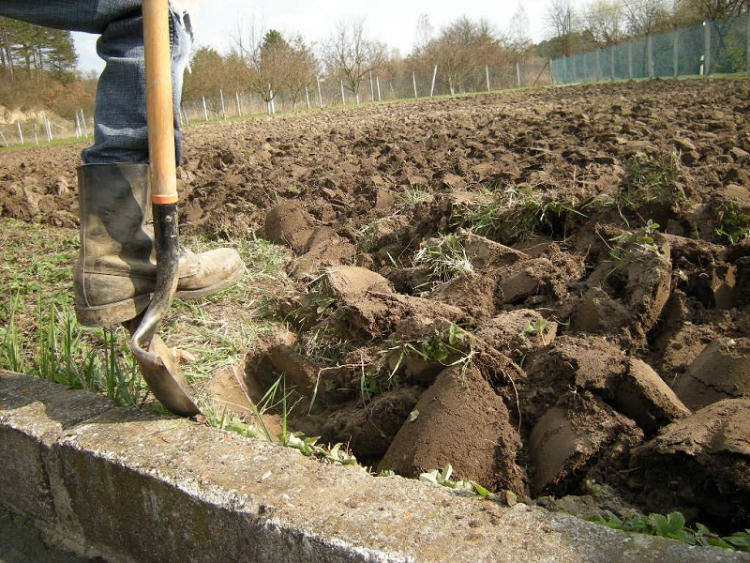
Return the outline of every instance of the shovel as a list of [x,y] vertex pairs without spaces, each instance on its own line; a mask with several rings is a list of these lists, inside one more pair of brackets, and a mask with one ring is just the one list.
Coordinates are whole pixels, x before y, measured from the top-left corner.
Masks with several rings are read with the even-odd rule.
[[176,360],[169,349],[155,332],[174,297],[178,281],[178,266],[179,256],[174,118],[168,0],[142,0],[146,75],[146,98],[154,228],[154,242],[156,253],[156,285],[149,305],[144,314],[127,325],[132,335],[130,346],[143,376],[154,395],[169,411],[182,416],[191,416],[201,413],[187,392],[187,385]]

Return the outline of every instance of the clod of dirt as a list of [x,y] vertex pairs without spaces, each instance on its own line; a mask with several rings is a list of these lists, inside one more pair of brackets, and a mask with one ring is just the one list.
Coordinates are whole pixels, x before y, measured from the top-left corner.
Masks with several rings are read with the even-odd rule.
[[475,319],[485,319],[495,314],[495,298],[496,280],[494,274],[468,275],[453,279],[438,285],[429,295],[429,299],[452,305],[462,309]]
[[619,347],[600,337],[587,337],[563,336],[558,338],[550,345],[536,350],[530,353],[524,366],[530,382],[522,392],[522,404],[525,420],[533,425],[540,417],[556,404],[558,400],[572,390],[592,392],[607,400],[613,399],[619,381],[627,371],[628,362]]
[[[353,327],[377,338],[388,336],[402,319],[413,317],[428,317],[434,319],[444,319],[454,323],[466,317],[466,313],[457,307],[423,298],[414,297],[393,292],[389,284],[379,281],[377,285],[363,292],[357,293],[345,293],[340,295],[341,302],[337,305],[340,309],[345,311],[348,320]],[[358,270],[346,269],[350,274]],[[389,288],[383,291],[385,287]]]
[[556,322],[545,320],[543,316],[535,310],[527,309],[516,309],[502,313],[487,321],[479,324],[475,332],[476,337],[500,352],[513,357],[522,357],[537,348],[551,344],[556,337],[558,326]]
[[283,376],[286,388],[288,391],[294,390],[305,397],[311,398],[315,392],[319,383],[320,367],[299,353],[292,347],[285,343],[275,342],[267,345],[264,349],[260,349],[246,358],[245,375],[249,389],[259,389],[260,397],[253,397],[256,401]]
[[588,392],[598,397],[622,415],[631,419],[646,433],[652,434],[665,425],[689,415],[690,411],[651,367],[641,360],[624,357],[619,347],[601,338],[564,336],[556,339],[552,345],[532,351],[527,358],[525,369],[531,383],[522,391],[524,412],[531,424],[541,415],[547,416],[548,411],[560,397],[569,393]]
[[290,423],[298,430],[309,436],[319,436],[324,443],[345,443],[360,462],[380,458],[387,450],[395,436],[414,408],[422,391],[420,387],[404,387],[377,395],[364,405],[353,402],[343,406],[332,412],[327,411],[317,415],[307,415],[301,411],[293,412]]
[[532,429],[529,440],[530,461],[534,469],[531,484],[535,495],[545,491],[557,492],[575,488],[591,465],[592,458],[606,459],[610,462],[616,461],[623,466],[630,448],[642,441],[642,433],[631,420],[621,415],[589,393],[569,393],[543,415]]
[[707,346],[699,356],[691,363],[686,372],[678,376],[673,386],[674,391],[689,408],[697,410],[723,399],[750,397],[750,338],[730,339],[717,339]]
[[634,450],[631,462],[633,486],[643,488],[641,500],[650,511],[658,506],[660,511],[679,510],[689,517],[694,517],[721,532],[746,528],[750,523],[750,422],[746,414],[750,408],[750,398],[724,400],[713,404],[684,419],[677,421],[663,429],[659,436]]
[[387,294],[395,292],[389,280],[377,273],[367,269],[353,266],[343,266],[327,271],[327,282],[335,298],[343,302],[344,306],[355,303],[361,299],[365,298],[368,292],[373,292],[381,294]]
[[618,411],[632,419],[647,433],[652,434],[662,427],[676,420],[689,416],[691,412],[680,400],[675,393],[657,373],[647,364],[640,360],[630,358],[627,372],[621,379],[616,388],[613,404]]
[[689,321],[691,316],[686,304],[686,295],[678,290],[674,290],[668,306],[669,311],[665,315],[665,326],[656,334],[652,346],[657,361],[654,365],[667,383],[673,384],[677,377],[685,371],[710,343],[721,336],[714,326],[694,323]]
[[501,244],[481,236],[465,231],[459,231],[458,236],[467,257],[477,270],[483,270],[487,268],[504,267],[512,265],[529,259],[530,257],[525,253]]
[[[636,320],[633,330],[635,334],[645,335],[655,326],[670,296],[672,273],[671,251],[669,243],[661,236],[651,237],[642,232],[634,234],[632,240],[624,248],[618,264],[603,263],[591,277],[589,283],[599,283],[604,280],[614,298],[620,299]],[[655,242],[635,242],[638,241],[651,240]]]
[[416,477],[425,472],[451,465],[457,478],[465,478],[488,484],[494,490],[508,489],[520,494],[524,492],[525,472],[516,464],[516,456],[521,444],[517,431],[511,424],[509,414],[504,402],[475,368],[463,370],[459,366],[446,369],[439,374],[434,384],[422,394],[410,418],[402,426],[378,466],[378,471],[391,470],[405,476]]
[[633,316],[626,306],[615,300],[599,287],[592,287],[579,299],[574,308],[570,322],[570,328],[578,332],[597,334],[606,334],[626,330],[633,322]]
[[296,200],[287,200],[277,205],[268,211],[265,221],[264,235],[266,239],[277,244],[291,247],[296,254],[303,254],[314,229],[315,223],[314,219],[304,208],[303,204]]
[[321,270],[354,261],[357,251],[356,247],[350,242],[336,233],[332,228],[325,226],[315,228],[307,241],[302,255],[292,261],[288,268],[289,275],[295,278],[313,277]]

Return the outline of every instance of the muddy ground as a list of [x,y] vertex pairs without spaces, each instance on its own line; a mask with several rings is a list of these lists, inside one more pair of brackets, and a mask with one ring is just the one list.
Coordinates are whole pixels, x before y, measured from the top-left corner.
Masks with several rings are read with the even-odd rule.
[[[330,442],[344,442],[367,466],[411,476],[452,464],[454,475],[581,515],[599,511],[680,512],[725,533],[750,526],[750,80],[713,79],[578,86],[320,111],[300,115],[187,127],[181,176],[181,224],[184,234],[208,234],[219,240],[258,236],[289,248],[288,281],[270,286],[268,315],[285,328],[248,351],[243,386],[257,400],[284,375],[294,429]],[[80,144],[0,153],[0,215],[65,227],[77,226],[75,163]]]

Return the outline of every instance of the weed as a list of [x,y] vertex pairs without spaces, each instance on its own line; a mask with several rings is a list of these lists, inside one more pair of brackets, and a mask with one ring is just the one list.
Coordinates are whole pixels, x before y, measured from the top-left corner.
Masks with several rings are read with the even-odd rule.
[[[112,329],[96,330],[79,327],[71,308],[60,309],[53,303],[44,304],[40,299],[37,305],[35,329],[24,334],[25,348],[21,341],[17,319],[20,315],[18,295],[11,300],[8,310],[8,324],[2,328],[2,348],[0,352],[0,368],[30,375],[73,388],[79,388],[107,396],[118,404],[133,407],[142,403],[148,392],[146,386],[137,374],[137,366],[131,355],[125,351],[126,344],[117,331]],[[96,341],[89,338],[94,333],[99,333],[104,344],[101,348],[91,343]]]
[[694,546],[713,546],[750,552],[750,530],[736,533],[730,536],[721,537],[711,532],[705,525],[699,524],[693,529],[687,527],[684,516],[679,512],[675,512],[665,515],[660,514],[640,515],[629,515],[622,518],[608,511],[605,516],[599,515],[589,516],[586,520],[607,526],[614,529],[625,531],[675,539]]
[[408,355],[414,355],[425,361],[438,363],[446,367],[461,366],[463,377],[472,364],[476,353],[473,337],[455,324],[451,324],[447,331],[435,330],[433,336],[419,342],[405,342],[381,352],[387,354],[397,353],[398,357],[389,375],[389,383],[393,382]]
[[411,207],[421,204],[431,202],[434,198],[433,193],[427,189],[420,186],[413,186],[405,189],[401,193],[397,194],[398,199],[406,206]]
[[4,366],[5,369],[15,372],[22,372],[24,369],[24,352],[20,340],[18,327],[16,321],[16,317],[21,297],[17,294],[12,297],[7,305],[7,309],[2,316],[7,320],[5,326],[0,326],[1,343],[0,354],[0,366]]
[[449,463],[443,470],[434,470],[427,472],[421,474],[419,478],[420,481],[448,488],[465,494],[481,496],[483,498],[494,499],[498,497],[485,488],[473,480],[465,479],[457,481],[451,480],[453,469]]
[[460,276],[474,273],[474,269],[460,241],[456,235],[452,233],[443,236],[428,243],[423,244],[414,258],[414,264],[428,267],[432,278],[442,281],[446,281]]
[[505,202],[501,192],[497,190],[484,189],[479,195],[476,205],[464,212],[457,206],[452,209],[451,214],[451,223],[457,227],[462,227],[482,236],[493,238],[500,232],[502,223],[500,215],[505,207]]
[[681,173],[679,155],[673,152],[668,154],[653,156],[636,155],[629,160],[627,164],[626,176],[615,198],[615,204],[623,220],[629,225],[625,212],[636,212],[650,204],[673,206],[686,200],[686,196],[679,184]]
[[364,253],[369,252],[372,248],[381,220],[382,219],[378,219],[360,228],[358,232],[359,236],[358,249]]
[[535,322],[527,321],[520,334],[521,337],[529,336],[533,336],[542,335],[547,327],[549,322],[542,318],[538,318]]
[[715,216],[716,220],[719,225],[716,229],[716,234],[727,240],[731,244],[735,244],[750,239],[750,215],[740,209],[735,202],[729,201],[719,206],[715,211]]

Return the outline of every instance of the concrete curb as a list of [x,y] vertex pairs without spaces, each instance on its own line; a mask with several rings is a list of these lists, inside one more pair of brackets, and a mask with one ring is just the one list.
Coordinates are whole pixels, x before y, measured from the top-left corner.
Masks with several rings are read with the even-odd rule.
[[677,562],[681,563],[750,561],[750,555],[714,548],[693,548],[674,541],[615,531],[568,516],[521,504],[509,508],[487,501],[464,497],[416,481],[399,478],[376,478],[357,467],[327,466],[288,449],[208,428],[184,419],[146,415],[113,406],[108,400],[17,374],[0,371],[0,506],[33,519],[51,540],[84,555],[98,556],[113,562],[411,562]]

